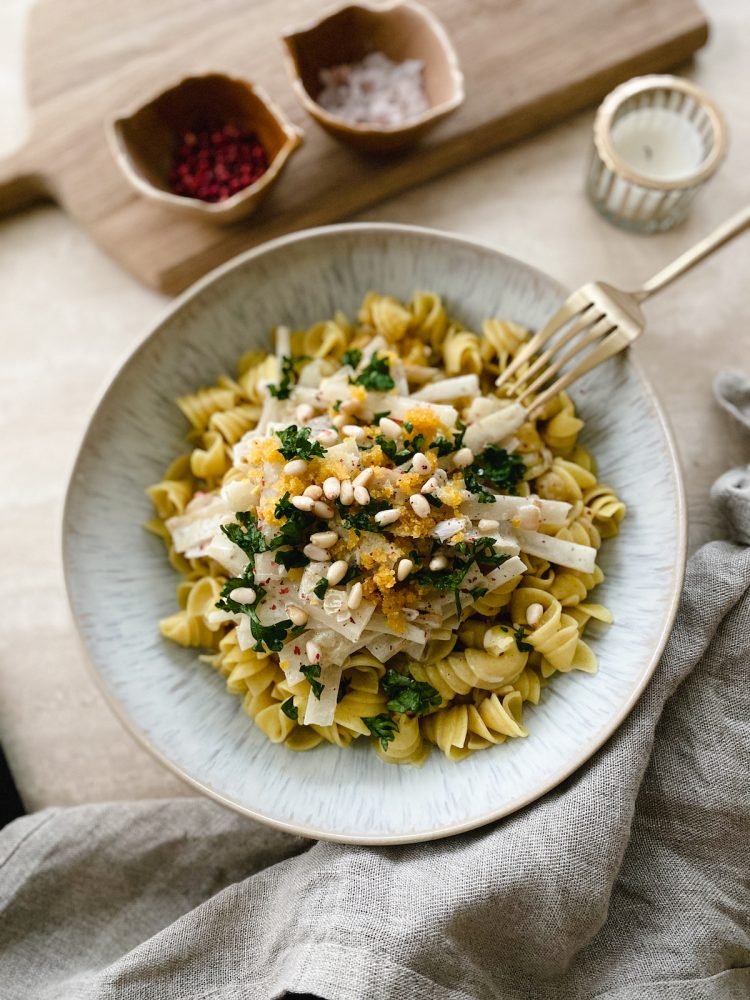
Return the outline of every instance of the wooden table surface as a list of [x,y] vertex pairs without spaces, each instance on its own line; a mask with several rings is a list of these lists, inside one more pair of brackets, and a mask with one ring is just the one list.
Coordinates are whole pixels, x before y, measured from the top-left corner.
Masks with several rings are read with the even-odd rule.
[[[99,252],[56,208],[43,207],[0,224],[0,418],[4,457],[0,506],[2,573],[0,580],[0,736],[27,809],[113,799],[189,794],[187,789],[135,743],[109,712],[85,670],[65,598],[61,570],[59,526],[63,494],[70,466],[93,404],[111,372],[167,304],[167,300],[139,286]],[[596,277],[634,286],[749,200],[750,119],[745,105],[750,88],[747,0],[704,0],[712,25],[712,39],[685,74],[707,89],[727,115],[731,132],[729,159],[698,199],[686,224],[667,234],[644,237],[615,230],[595,213],[582,193],[593,111],[584,113],[542,135],[385,203],[360,218],[428,225],[474,237],[528,261],[573,286]],[[746,236],[646,306],[650,329],[635,349],[667,408],[682,452],[689,507],[691,549],[719,533],[708,500],[709,484],[727,467],[750,459],[748,443],[737,435],[712,400],[712,379],[724,367],[750,368],[750,236]],[[0,17],[0,148],[10,151],[23,138],[25,122],[20,80],[23,23],[30,0],[3,0]]]

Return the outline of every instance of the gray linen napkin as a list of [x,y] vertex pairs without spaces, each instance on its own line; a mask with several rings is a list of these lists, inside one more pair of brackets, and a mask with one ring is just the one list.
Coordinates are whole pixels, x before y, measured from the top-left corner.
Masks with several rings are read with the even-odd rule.
[[[308,842],[269,830],[201,799],[124,803],[49,810],[14,822],[0,836],[0,1000],[133,1000],[153,996],[165,1000],[267,1000],[291,991],[316,993],[327,1000],[402,998],[445,1000],[604,998],[615,1000],[742,998],[750,996],[750,684],[750,550],[732,542],[713,542],[701,549],[689,563],[682,605],[667,649],[644,696],[617,733],[584,767],[545,798],[502,822],[461,838],[402,848],[374,849]],[[724,476],[713,490],[734,539],[750,542],[750,467]],[[716,387],[727,410],[747,419],[750,381],[735,376]]]

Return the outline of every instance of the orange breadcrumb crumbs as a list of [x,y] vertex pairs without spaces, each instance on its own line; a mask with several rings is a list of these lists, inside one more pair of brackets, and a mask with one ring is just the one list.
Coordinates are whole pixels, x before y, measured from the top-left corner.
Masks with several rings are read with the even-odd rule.
[[437,522],[444,519],[444,515],[437,513],[431,514],[424,518],[417,517],[408,504],[403,508],[403,512],[399,520],[389,527],[393,534],[403,537],[423,538],[429,535],[434,529]]
[[420,491],[423,482],[423,478],[419,473],[414,472],[410,473],[403,473],[399,480],[399,487],[403,493],[409,496]]
[[464,501],[460,487],[449,484],[440,491],[440,499],[447,505],[453,508],[459,508]]
[[360,453],[360,458],[364,469],[373,466],[384,466],[387,460],[380,445],[375,445],[371,450]]
[[280,442],[276,437],[271,438],[260,438],[254,439],[251,443],[250,450],[246,458],[247,463],[261,465],[265,462],[283,462],[284,460],[279,450]]
[[428,444],[433,441],[442,426],[441,422],[434,412],[430,408],[422,406],[416,406],[407,410],[404,421],[413,425],[413,431],[414,435],[423,434]]
[[268,524],[281,524],[287,518],[277,519],[274,512],[277,503],[288,491],[291,497],[300,495],[310,482],[308,478],[304,479],[299,476],[292,476],[283,474],[273,486],[274,495],[262,503],[258,508],[260,519]]
[[314,459],[311,465],[311,481],[320,484],[327,478],[332,477],[339,479],[341,481],[350,477],[349,469],[343,459],[339,458],[326,458],[324,459]]

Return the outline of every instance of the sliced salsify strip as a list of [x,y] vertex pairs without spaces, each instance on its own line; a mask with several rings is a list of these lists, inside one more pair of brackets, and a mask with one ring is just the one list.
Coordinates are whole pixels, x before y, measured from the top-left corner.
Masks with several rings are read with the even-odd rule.
[[496,518],[501,521],[519,514],[521,508],[532,504],[538,508],[540,515],[540,523],[560,526],[564,524],[572,508],[572,504],[562,501],[550,500],[533,497],[528,497],[501,495],[496,494],[494,502],[484,504],[472,499],[466,500],[461,506],[461,511],[473,519],[480,518]]

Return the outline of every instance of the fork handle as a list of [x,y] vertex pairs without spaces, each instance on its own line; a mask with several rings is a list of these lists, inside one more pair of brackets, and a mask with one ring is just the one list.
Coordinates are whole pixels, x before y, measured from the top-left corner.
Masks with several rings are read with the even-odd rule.
[[750,227],[750,204],[731,217],[711,233],[660,271],[644,284],[641,290],[633,294],[639,303],[663,288],[726,243]]

